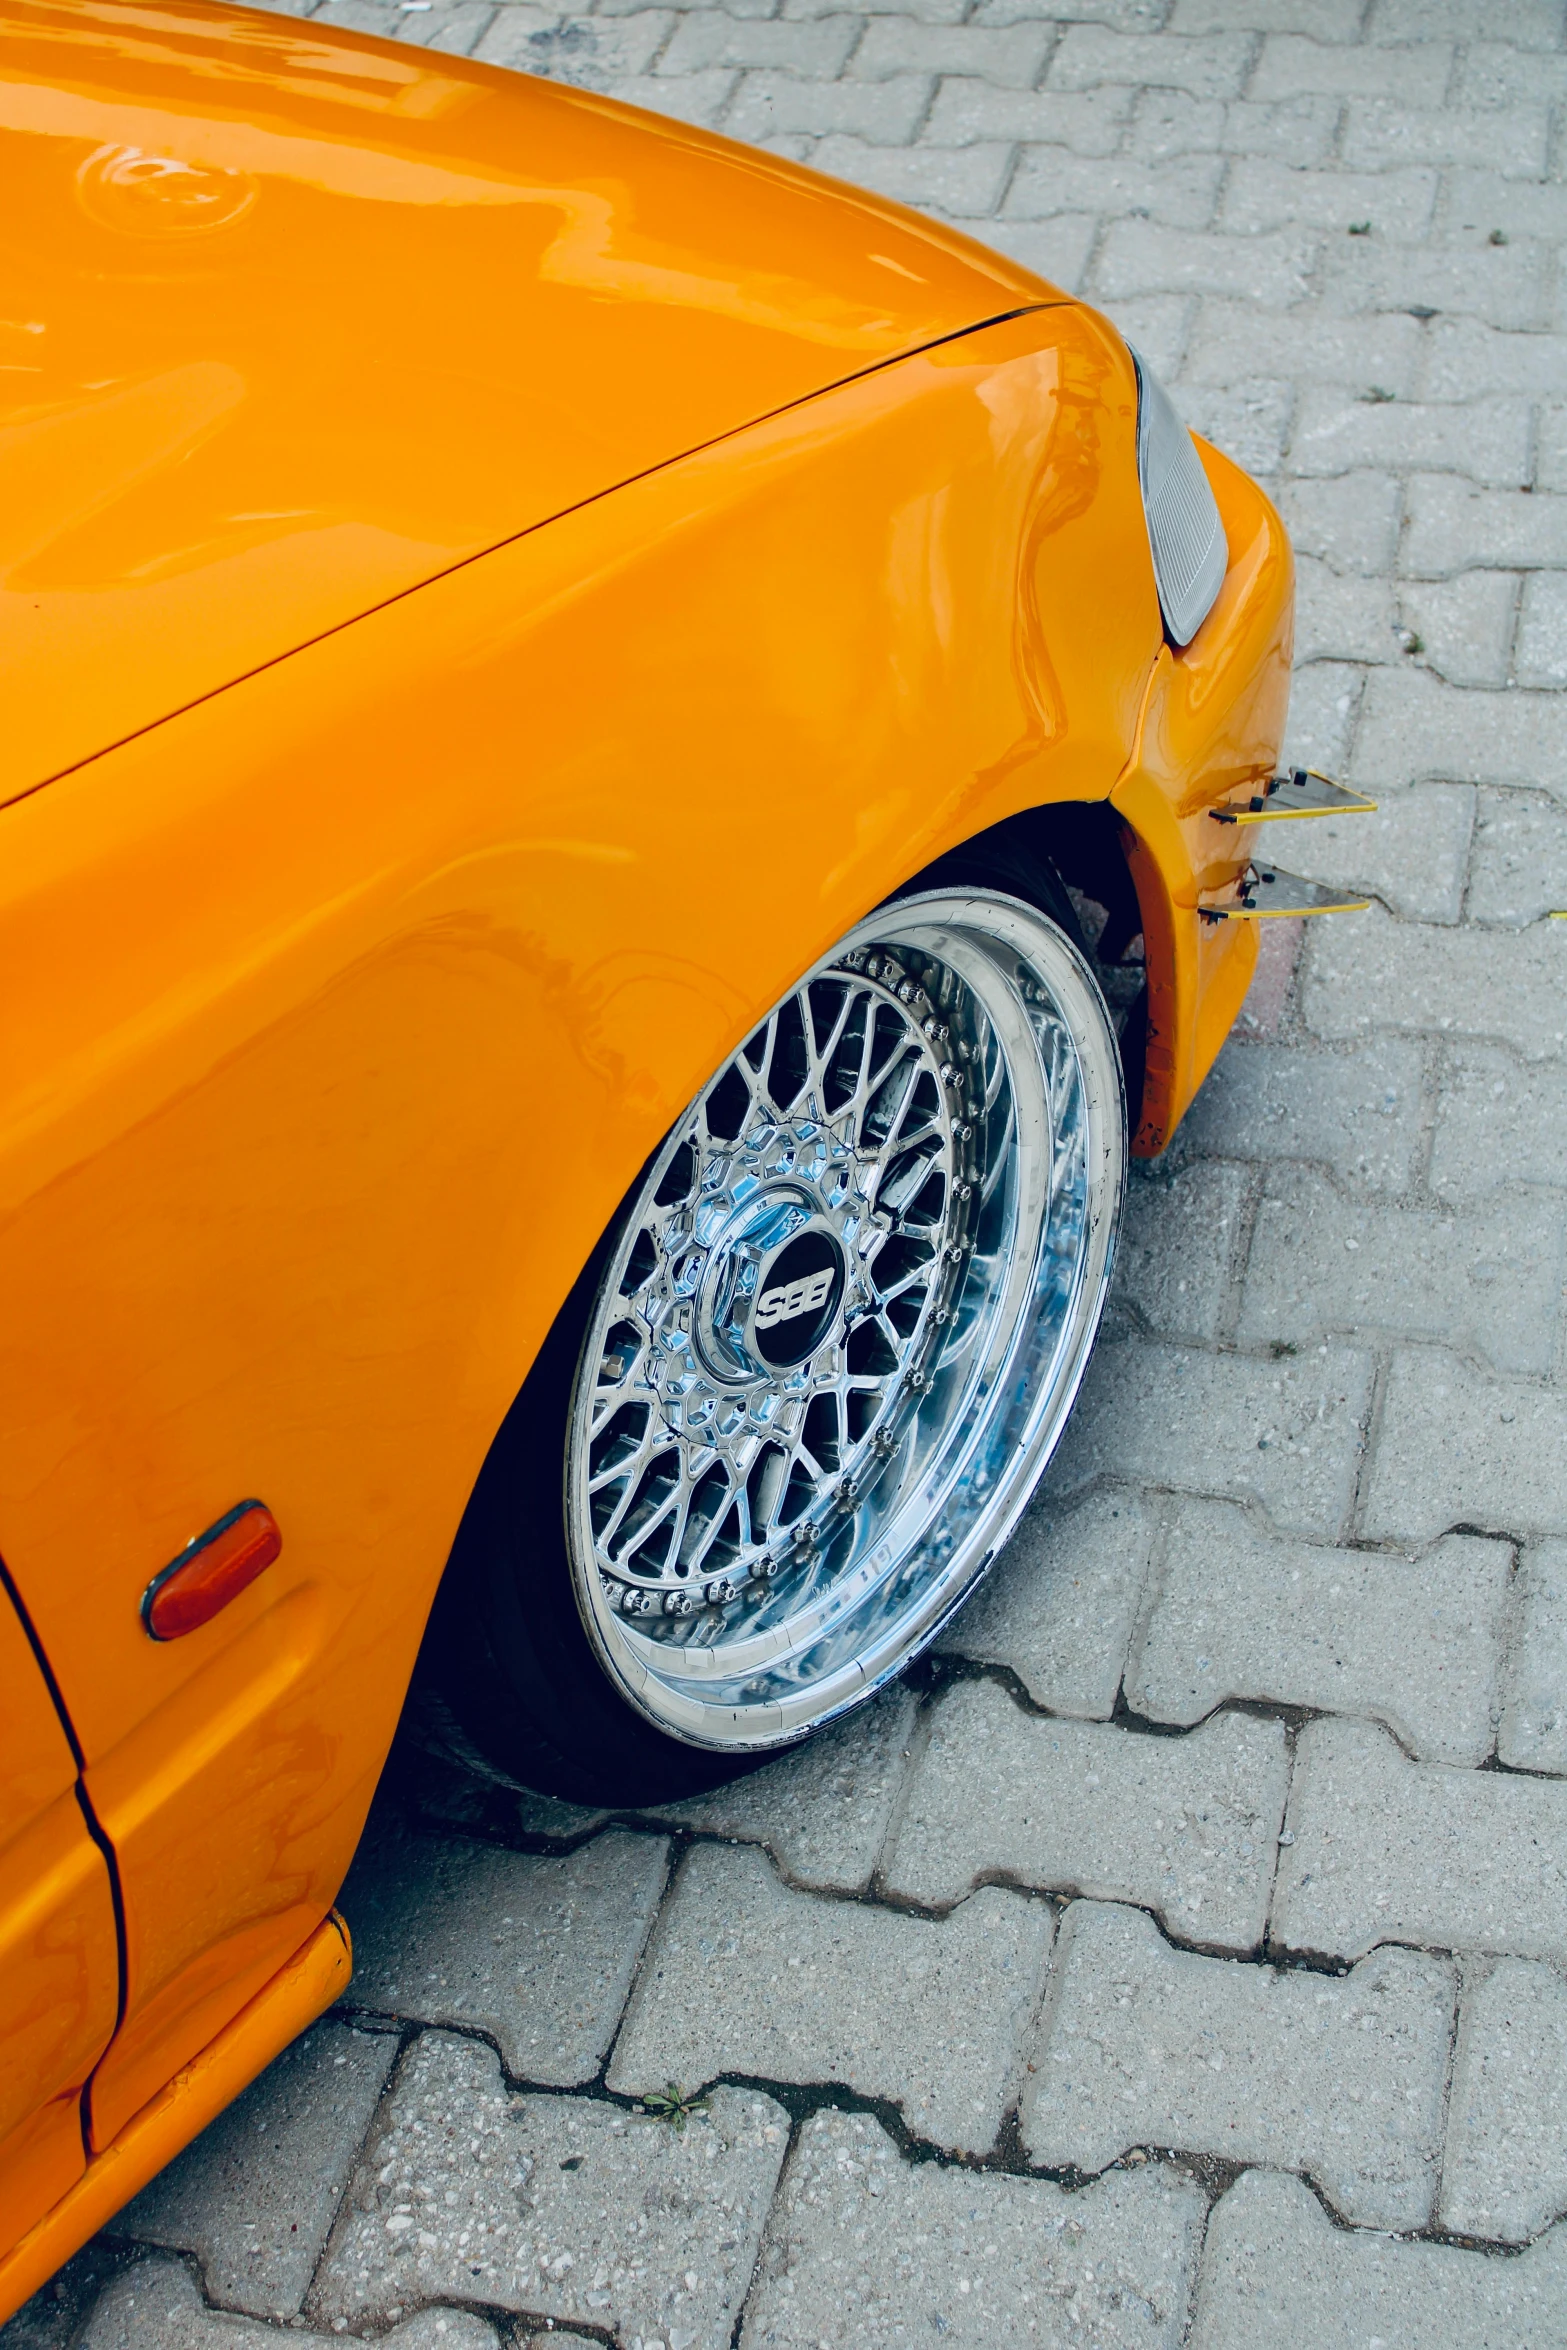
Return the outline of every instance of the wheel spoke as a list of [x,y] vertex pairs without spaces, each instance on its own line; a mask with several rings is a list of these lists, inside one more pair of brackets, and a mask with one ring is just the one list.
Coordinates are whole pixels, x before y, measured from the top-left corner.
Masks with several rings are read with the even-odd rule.
[[[962,906],[912,944],[856,947],[779,1001],[694,1102],[659,1159],[618,1246],[593,1334],[599,1356],[574,1408],[568,1515],[589,1617],[635,1643],[637,1701],[661,1720],[657,1690],[711,1685],[732,1669],[719,1744],[731,1740],[752,1704],[797,1705],[849,1629],[832,1632],[836,1592],[904,1592],[911,1609],[961,1538],[947,1527],[1000,1472],[943,1485],[944,1444],[959,1442],[964,1395],[994,1393],[996,1413],[1020,1383],[993,1376],[1023,1302],[1015,1270],[1020,1167],[1039,1168],[1053,1196],[1080,1196],[1089,1162],[1078,1042],[1044,990],[1024,994],[1038,1038],[1037,1066],[1018,1062],[983,993],[1001,967],[978,954],[949,961]],[[1081,1245],[1067,1224],[1050,1294],[1067,1301]]]

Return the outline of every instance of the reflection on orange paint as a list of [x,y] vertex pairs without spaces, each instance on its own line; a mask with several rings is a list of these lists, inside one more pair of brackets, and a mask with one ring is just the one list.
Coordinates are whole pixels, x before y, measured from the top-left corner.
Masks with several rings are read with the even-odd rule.
[[1230,882],[1252,853],[1235,828],[1216,825],[1207,810],[1273,772],[1286,718],[1293,637],[1293,561],[1287,536],[1269,501],[1243,473],[1216,451],[1199,444],[1225,526],[1232,561],[1214,609],[1191,645],[1177,657],[1164,652],[1150,682],[1134,766],[1117,786],[1113,801],[1131,829],[1134,870],[1148,941],[1150,980],[1148,1074],[1134,1150],[1152,1156],[1164,1148],[1214,1060],[1244,1000],[1257,959],[1256,924],[1204,922],[1197,911],[1198,894]]
[[8,690],[0,799],[486,547],[827,384],[1050,292],[1002,259],[871,199],[829,200],[789,168],[697,132],[609,108],[592,94],[409,52],[391,56],[319,27],[191,5],[151,8],[12,0],[0,18],[0,180],[28,238],[10,255],[11,369],[0,369],[0,678]]
[[[1135,468],[1135,379],[1115,331],[1008,262],[876,200],[594,97],[300,23],[181,0],[12,0],[0,23],[0,159],[11,217],[37,223],[0,338],[0,671],[11,682],[0,813],[0,1543],[63,1688],[124,1894],[128,2010],[88,2096],[92,2147],[107,2150],[298,1951],[337,1894],[387,1749],[435,1587],[479,1466],[563,1298],[668,1122],[775,999],[857,919],[940,853],[1007,816],[1055,801],[1113,801],[1129,828],[1155,991],[1141,1149],[1161,1148],[1245,991],[1250,931],[1198,924],[1198,878],[1233,853],[1202,811],[1275,752],[1289,655],[1289,550],[1261,494],[1210,454],[1234,560],[1216,611],[1183,656],[1164,648]],[[288,1537],[268,1570],[172,1643],[148,1640],[137,1609],[150,1580],[241,1495],[260,1493]]]
[[0,2252],[26,2231],[69,2189],[84,2167],[80,2103],[82,2087],[114,2028],[118,1993],[117,1947],[109,1881],[104,1858],[90,1837],[76,1797],[76,1765],[25,1633],[0,1583],[0,1986]]

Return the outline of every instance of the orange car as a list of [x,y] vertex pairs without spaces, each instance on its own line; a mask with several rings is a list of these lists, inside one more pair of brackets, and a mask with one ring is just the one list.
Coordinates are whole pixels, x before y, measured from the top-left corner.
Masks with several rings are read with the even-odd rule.
[[0,1247],[0,2315],[14,2307],[338,1992],[350,1961],[333,1909],[421,1646],[472,1740],[525,1783],[620,1802],[702,1785],[854,1706],[925,1646],[997,1552],[1059,1436],[1096,1333],[1131,1149],[1162,1150],[1246,994],[1259,914],[1314,895],[1253,865],[1251,821],[1347,803],[1313,778],[1274,779],[1291,652],[1291,555],[1266,498],[1181,426],[1156,380],[1100,316],[956,234],[719,138],[478,65],[193,0],[3,0],[0,78],[6,234],[0,916],[4,1037]]

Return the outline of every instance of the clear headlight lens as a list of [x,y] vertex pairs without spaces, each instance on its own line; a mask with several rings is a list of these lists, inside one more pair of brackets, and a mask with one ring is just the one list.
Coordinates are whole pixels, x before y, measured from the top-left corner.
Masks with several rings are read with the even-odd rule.
[[1138,385],[1137,448],[1141,489],[1160,604],[1169,637],[1178,648],[1189,644],[1212,608],[1227,569],[1228,551],[1221,516],[1193,441],[1152,369],[1133,349]]

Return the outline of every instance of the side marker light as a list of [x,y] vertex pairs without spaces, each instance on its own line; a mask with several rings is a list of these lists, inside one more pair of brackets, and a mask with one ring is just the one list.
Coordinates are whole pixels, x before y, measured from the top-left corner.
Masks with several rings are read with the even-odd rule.
[[148,1635],[161,1643],[177,1639],[206,1624],[276,1560],[281,1550],[281,1533],[269,1508],[253,1498],[237,1505],[196,1538],[150,1582],[141,1600],[141,1616]]

